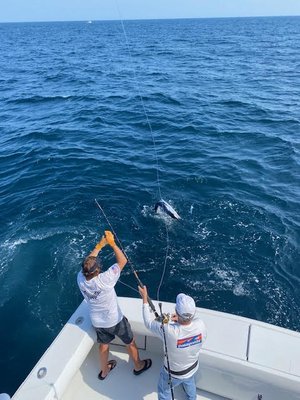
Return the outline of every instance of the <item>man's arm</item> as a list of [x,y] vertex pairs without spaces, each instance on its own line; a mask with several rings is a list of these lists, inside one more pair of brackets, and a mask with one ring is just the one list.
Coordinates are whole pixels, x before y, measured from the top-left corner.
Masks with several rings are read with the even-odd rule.
[[88,257],[97,257],[102,248],[106,246],[108,243],[105,237],[103,235],[101,239],[98,243],[97,243],[95,247],[89,255]]
[[124,254],[118,246],[116,245],[113,234],[109,231],[105,231],[105,239],[108,245],[109,244],[111,246],[115,254],[117,264],[118,264],[121,271],[123,269],[127,262],[127,259]]
[[143,288],[139,286],[138,289],[143,301],[143,315],[144,323],[147,329],[148,329],[154,333],[158,336],[162,338],[162,336],[161,323],[153,319],[152,315],[151,317],[150,309],[148,301],[148,295],[146,286],[143,286]]
[[124,255],[120,248],[116,245],[115,244],[112,248],[115,254],[117,264],[118,264],[121,271],[125,266],[127,262],[127,258]]

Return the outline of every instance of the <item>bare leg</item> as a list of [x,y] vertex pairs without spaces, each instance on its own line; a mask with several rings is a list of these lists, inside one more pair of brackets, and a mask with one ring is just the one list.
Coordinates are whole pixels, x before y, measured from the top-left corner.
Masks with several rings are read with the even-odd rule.
[[140,360],[138,349],[134,340],[130,343],[130,344],[126,346],[129,355],[132,359],[134,363],[134,368],[136,371],[140,370],[144,367],[145,363],[145,361]]
[[109,345],[107,344],[102,344],[102,342],[99,346],[100,365],[102,373],[101,374],[103,378],[108,374],[109,370],[108,365],[109,349]]

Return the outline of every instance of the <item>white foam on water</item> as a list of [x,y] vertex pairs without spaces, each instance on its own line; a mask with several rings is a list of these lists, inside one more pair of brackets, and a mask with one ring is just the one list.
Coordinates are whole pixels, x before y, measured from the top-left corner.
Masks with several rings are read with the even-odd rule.
[[26,239],[18,239],[14,241],[7,240],[3,243],[0,246],[0,247],[7,248],[11,250],[15,249],[19,245],[28,243],[28,241],[32,239],[28,238]]
[[154,211],[153,207],[151,207],[147,205],[143,205],[142,210],[141,212],[144,217],[148,217],[153,215]]
[[0,246],[0,247],[8,249],[13,250],[18,246],[29,243],[31,241],[41,241],[45,239],[47,239],[54,236],[55,235],[59,235],[67,232],[61,230],[57,230],[53,229],[55,230],[48,230],[47,233],[41,234],[30,235],[26,237],[15,239],[15,240],[11,238],[10,239],[6,239]]
[[207,228],[207,224],[205,222],[201,222],[197,227],[195,230],[195,234],[198,236],[200,240],[204,240],[208,238],[210,236],[217,236],[217,233],[214,231],[212,231]]
[[233,289],[233,293],[237,296],[246,296],[250,295],[250,294],[249,290],[245,289],[244,284],[244,282],[239,282],[239,283],[235,285]]

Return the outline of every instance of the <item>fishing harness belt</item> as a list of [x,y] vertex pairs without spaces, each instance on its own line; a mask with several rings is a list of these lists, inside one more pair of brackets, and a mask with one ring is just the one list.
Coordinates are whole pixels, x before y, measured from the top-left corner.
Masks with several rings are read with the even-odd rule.
[[[169,372],[173,375],[177,376],[184,375],[193,370],[197,365],[198,363],[198,359],[196,362],[186,369],[181,371],[174,371],[170,369]],[[168,372],[168,369],[165,365],[164,367]]]

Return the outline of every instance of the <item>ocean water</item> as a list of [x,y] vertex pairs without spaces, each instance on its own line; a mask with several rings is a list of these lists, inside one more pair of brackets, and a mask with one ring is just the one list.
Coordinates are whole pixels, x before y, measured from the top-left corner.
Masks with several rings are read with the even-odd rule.
[[[13,394],[80,302],[81,296],[76,285],[76,276],[82,260],[109,226],[93,199],[99,201],[131,261],[154,299],[173,301],[179,291],[194,296],[198,306],[237,314],[299,331],[300,291],[300,219],[299,215],[300,151],[300,17],[270,18],[124,21],[129,49],[120,22],[92,22],[0,24],[0,196],[1,214],[0,237],[0,347],[0,390]],[[183,220],[177,221],[153,214],[153,206],[159,198],[158,172],[162,197],[175,207]],[[131,270],[128,266],[121,277],[125,284],[137,287]],[[116,290],[121,296],[137,296],[136,292],[121,283]],[[108,267],[114,260],[108,248],[103,250],[103,264]],[[143,108],[143,103],[151,125],[157,152],[158,171],[152,137]],[[165,260],[166,270],[158,293]]]

